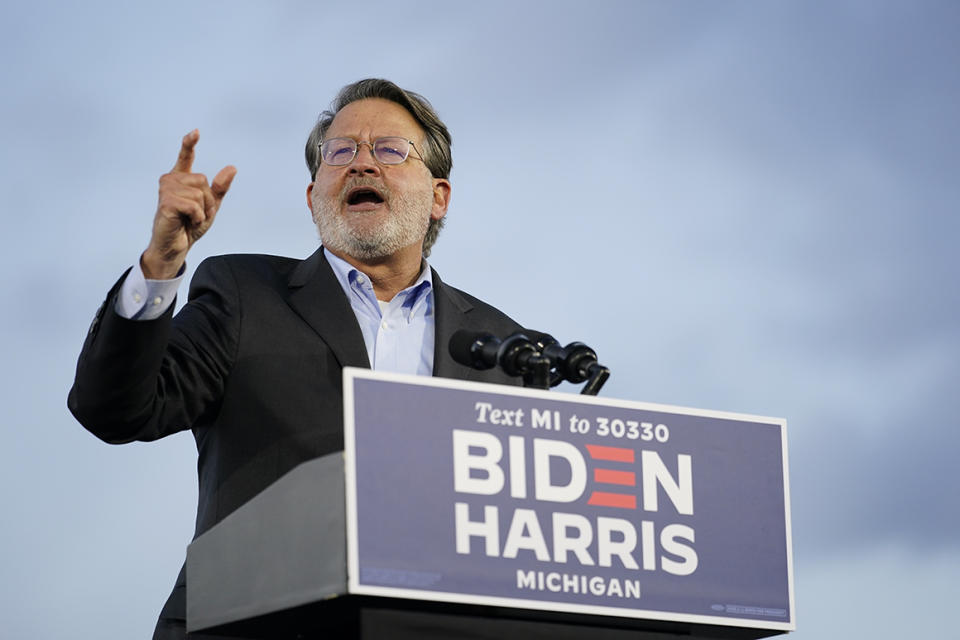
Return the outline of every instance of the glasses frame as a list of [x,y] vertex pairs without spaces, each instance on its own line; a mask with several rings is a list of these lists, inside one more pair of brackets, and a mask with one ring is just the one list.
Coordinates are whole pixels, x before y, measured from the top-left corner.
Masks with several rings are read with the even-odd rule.
[[[321,163],[333,167],[349,166],[355,160],[361,144],[365,144],[369,146],[371,151],[371,156],[380,164],[387,166],[396,166],[404,163],[410,156],[410,147],[416,151],[416,158],[425,163],[425,161],[415,142],[402,136],[382,136],[370,141],[359,141],[349,137],[337,137],[321,140],[318,146],[319,159]],[[395,163],[390,163],[382,161],[377,155],[376,148],[377,143],[387,139],[396,139],[405,140],[409,145],[407,152],[403,159]],[[349,160],[341,164],[332,164],[324,160],[323,145],[334,140],[350,140],[353,144],[353,152]]]

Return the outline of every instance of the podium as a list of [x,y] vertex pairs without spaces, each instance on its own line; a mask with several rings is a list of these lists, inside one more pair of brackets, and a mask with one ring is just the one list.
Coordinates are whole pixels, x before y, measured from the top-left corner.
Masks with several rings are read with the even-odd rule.
[[[780,420],[350,369],[345,371],[345,451],[303,463],[198,538],[187,549],[187,631],[244,637],[295,638],[491,638],[596,639],[762,638],[794,629],[784,421]],[[752,465],[740,465],[723,443],[752,459]]]

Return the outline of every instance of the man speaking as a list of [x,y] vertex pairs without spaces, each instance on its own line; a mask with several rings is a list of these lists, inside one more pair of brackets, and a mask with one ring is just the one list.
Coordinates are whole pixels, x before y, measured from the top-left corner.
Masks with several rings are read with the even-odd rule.
[[[172,171],[161,177],[151,240],[139,261],[110,291],[92,324],[82,350],[67,404],[84,427],[108,443],[150,441],[190,428],[198,448],[199,494],[195,536],[201,534],[301,462],[342,449],[342,368],[346,366],[516,384],[499,370],[477,371],[454,362],[446,349],[453,332],[462,329],[508,335],[521,327],[494,308],[442,282],[426,261],[450,203],[450,134],[427,100],[386,80],[367,79],[342,88],[330,110],[322,113],[305,146],[311,181],[305,194],[323,246],[305,260],[263,255],[229,255],[204,260],[192,280],[187,305],[173,318],[174,299],[190,248],[210,229],[237,171],[226,166],[211,180],[193,170],[199,131],[186,134]],[[154,638],[185,638],[185,577],[182,568],[172,593],[161,612]]]

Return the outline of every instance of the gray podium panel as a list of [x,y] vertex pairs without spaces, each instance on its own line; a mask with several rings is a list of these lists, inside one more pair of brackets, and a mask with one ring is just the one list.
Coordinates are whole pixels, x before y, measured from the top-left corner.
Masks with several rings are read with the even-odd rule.
[[346,593],[346,543],[343,453],[337,452],[300,465],[199,537],[187,549],[187,629],[194,631],[265,615],[332,598]]

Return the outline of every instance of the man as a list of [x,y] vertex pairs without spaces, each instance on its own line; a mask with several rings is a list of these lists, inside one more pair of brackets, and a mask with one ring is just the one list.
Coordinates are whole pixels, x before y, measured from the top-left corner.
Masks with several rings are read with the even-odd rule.
[[[385,80],[365,80],[346,86],[312,131],[305,150],[311,178],[306,197],[324,246],[305,260],[258,255],[220,256],[201,263],[191,284],[188,304],[173,318],[173,300],[189,249],[210,228],[237,171],[228,165],[210,181],[192,170],[199,132],[187,133],[172,172],[162,176],[150,243],[137,264],[114,286],[94,320],[80,357],[68,406],[82,424],[101,439],[113,443],[155,439],[191,428],[198,447],[199,493],[196,536],[204,532],[298,464],[343,448],[341,372],[344,365],[514,384],[518,381],[496,371],[478,372],[453,362],[446,347],[456,329],[485,330],[504,336],[520,327],[501,312],[443,283],[425,261],[451,200],[449,134],[426,100]],[[185,638],[185,581],[183,569],[161,614],[154,638]]]

